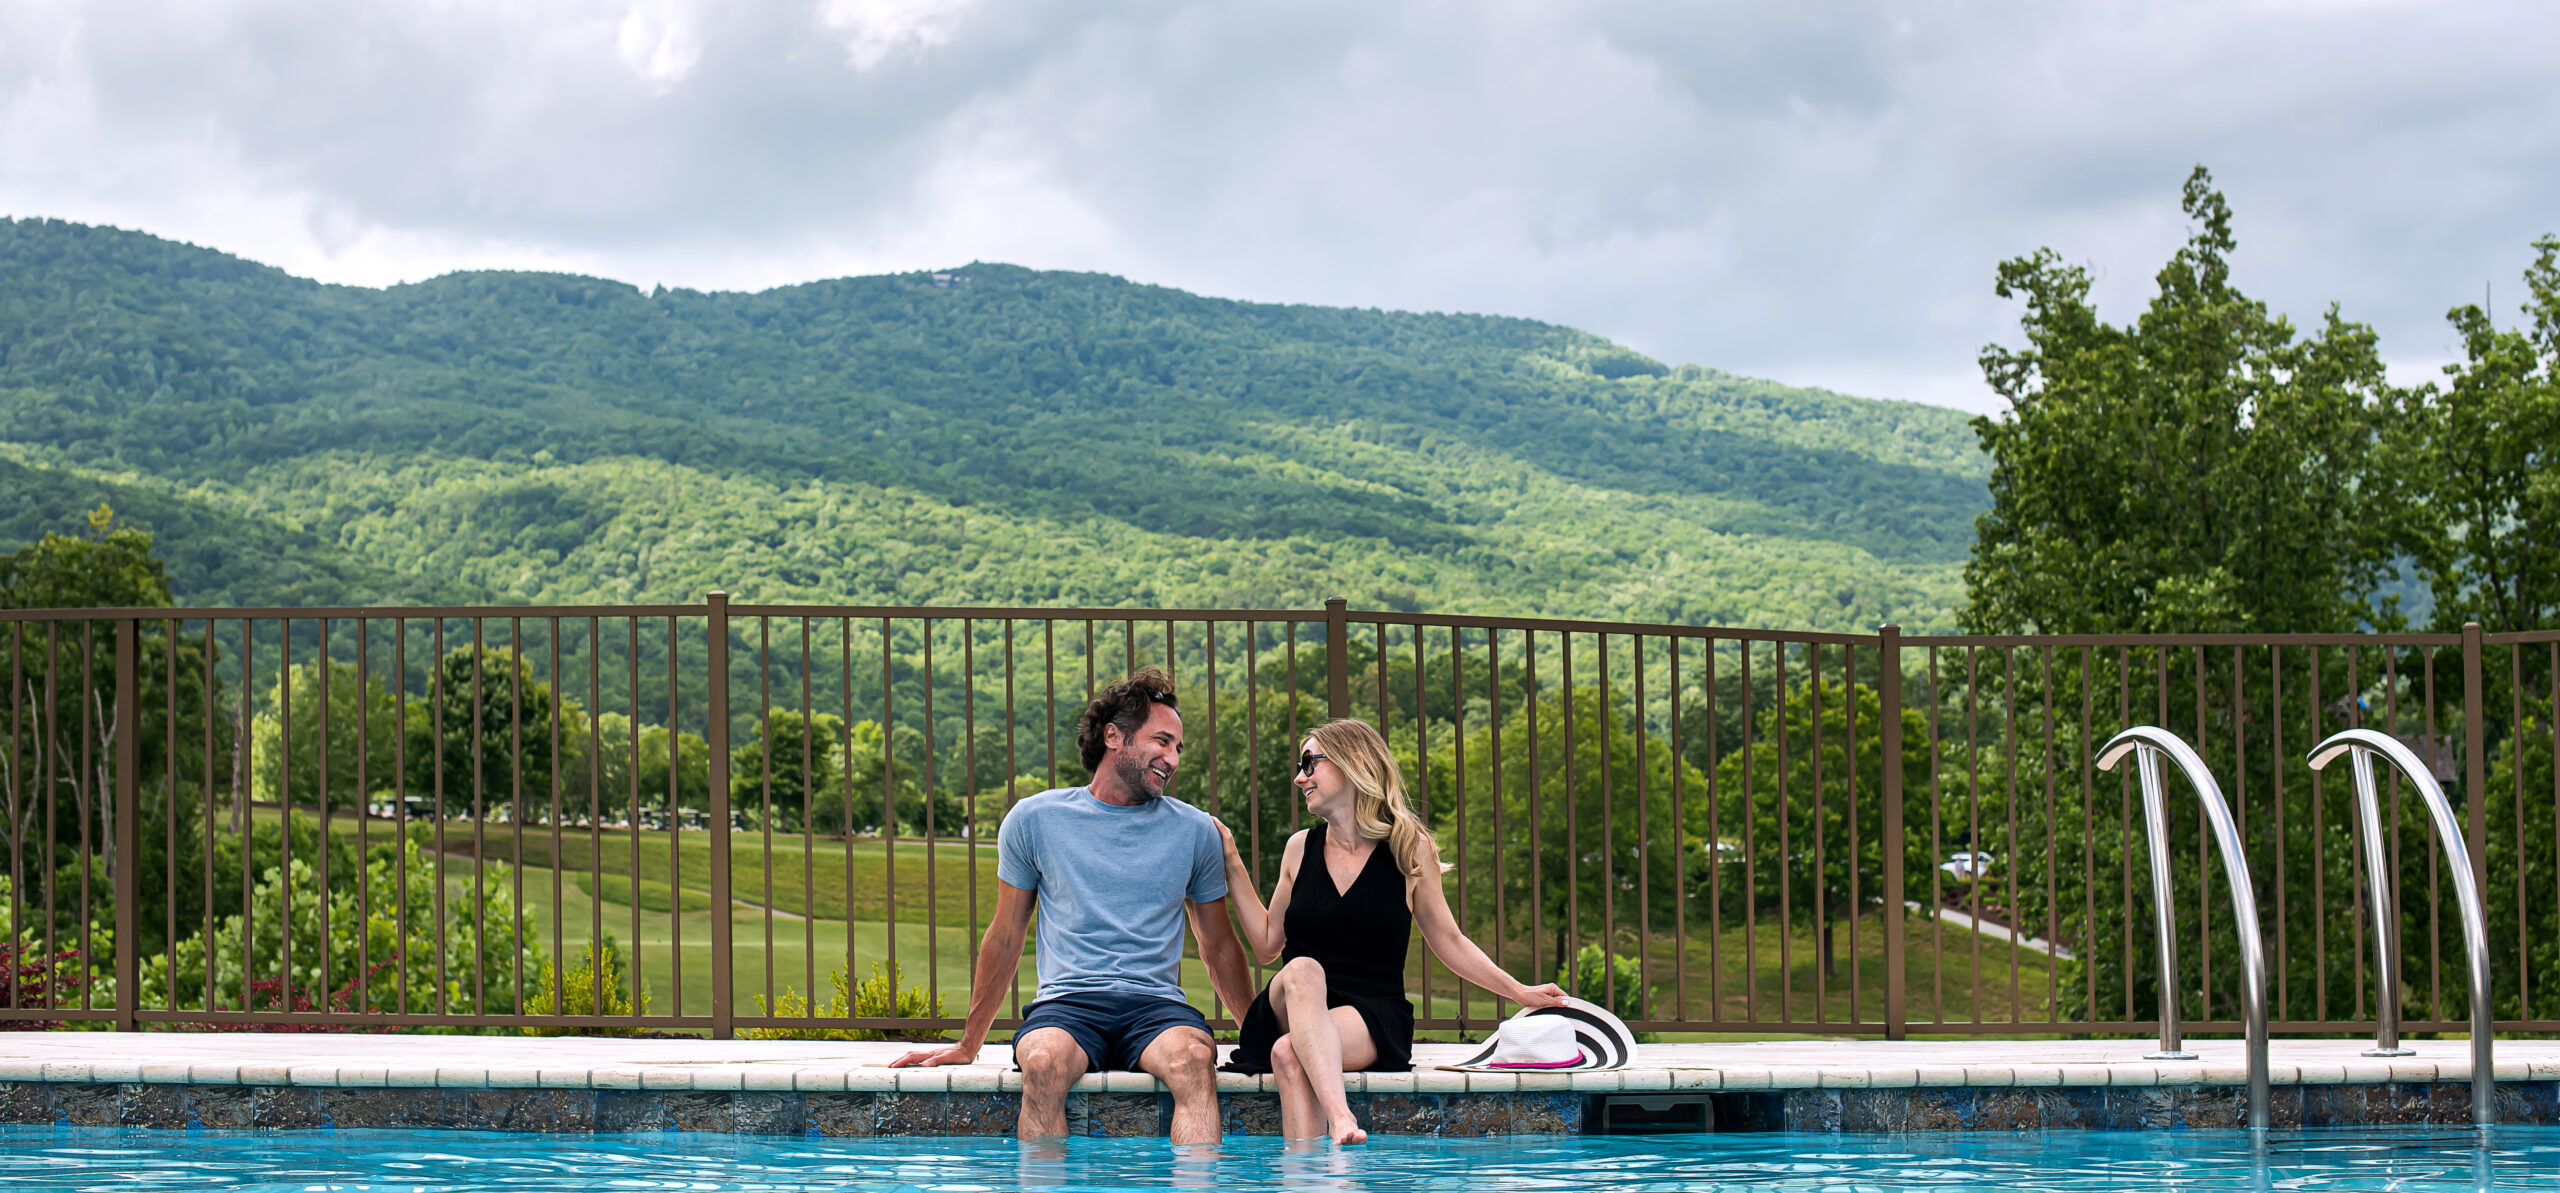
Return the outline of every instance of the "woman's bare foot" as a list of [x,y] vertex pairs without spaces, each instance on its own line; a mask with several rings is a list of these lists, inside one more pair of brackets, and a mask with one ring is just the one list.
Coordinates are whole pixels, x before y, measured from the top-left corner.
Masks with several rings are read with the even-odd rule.
[[1366,1143],[1367,1133],[1360,1128],[1353,1116],[1346,1113],[1331,1121],[1329,1133],[1334,1144],[1345,1146]]

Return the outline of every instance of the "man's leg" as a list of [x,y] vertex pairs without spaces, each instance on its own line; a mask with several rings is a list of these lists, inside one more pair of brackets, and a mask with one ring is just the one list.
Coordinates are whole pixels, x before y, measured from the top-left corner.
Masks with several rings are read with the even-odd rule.
[[1047,1136],[1064,1136],[1068,1130],[1063,1107],[1070,1086],[1087,1071],[1091,1062],[1083,1046],[1067,1029],[1043,1026],[1016,1037],[1015,1059],[1023,1074],[1023,1089],[1018,1117],[1017,1137],[1026,1140]]
[[1139,1059],[1139,1067],[1166,1084],[1175,1102],[1170,1138],[1174,1144],[1216,1143],[1221,1137],[1214,1068],[1216,1047],[1208,1033],[1198,1027],[1180,1026],[1165,1029],[1147,1044]]

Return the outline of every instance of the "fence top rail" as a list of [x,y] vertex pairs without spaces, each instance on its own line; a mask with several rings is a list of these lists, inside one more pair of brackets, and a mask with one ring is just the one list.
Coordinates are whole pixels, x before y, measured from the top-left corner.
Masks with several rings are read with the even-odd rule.
[[2461,634],[2379,633],[2194,633],[2186,634],[2027,634],[2005,635],[1907,635],[1900,641],[1905,648],[2000,647],[2155,647],[2168,646],[2201,647],[2415,646],[2458,647],[2464,642]]
[[1350,610],[1345,619],[1356,624],[1559,632],[1576,632],[1834,645],[1873,646],[1881,641],[1880,635],[1814,631],[1804,631],[1491,615],[1428,614],[1387,611]]
[[1166,609],[1131,607],[1105,607],[901,606],[733,603],[728,607],[732,617],[776,616],[787,617],[882,619],[1095,621],[1308,623],[1325,621],[1327,614],[1322,608],[1290,609]]
[[[110,607],[55,609],[0,609],[0,622],[143,621],[351,620],[374,621],[454,619],[696,617],[709,615],[710,603],[645,604],[232,607]],[[882,619],[1296,623],[1324,623],[1329,612],[1320,606],[1294,609],[1172,609],[1132,607],[920,606],[730,603],[730,616]],[[1904,648],[2016,647],[2244,647],[2335,646],[2459,647],[2464,635],[2439,633],[2331,633],[2052,634],[1948,635],[1905,634],[1899,641]],[[1633,622],[1525,616],[1452,614],[1345,609],[1344,620],[1364,625],[1596,633],[1873,647],[1883,642],[1880,634]],[[2560,629],[2485,634],[2485,646],[2560,643]]]
[[652,617],[705,615],[710,607],[704,604],[636,604],[624,605],[361,606],[255,607],[120,607],[0,610],[0,622],[113,621],[131,618],[145,621],[350,620],[384,621],[401,620],[544,618],[557,617]]

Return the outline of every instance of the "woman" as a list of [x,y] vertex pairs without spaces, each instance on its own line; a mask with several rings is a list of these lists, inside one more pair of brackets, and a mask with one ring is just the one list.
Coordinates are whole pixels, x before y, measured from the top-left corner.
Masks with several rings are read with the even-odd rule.
[[1410,1069],[1414,1012],[1403,991],[1403,971],[1411,928],[1419,921],[1426,944],[1448,969],[1499,997],[1533,1008],[1558,1005],[1564,992],[1554,985],[1525,986],[1498,967],[1460,930],[1444,898],[1436,844],[1406,797],[1399,769],[1381,735],[1365,722],[1341,718],[1315,728],[1301,745],[1294,782],[1319,824],[1288,839],[1268,909],[1260,902],[1231,833],[1225,830],[1225,866],[1247,943],[1261,964],[1286,961],[1243,1018],[1239,1043],[1227,1067],[1233,1071],[1277,1074],[1285,1139],[1328,1136],[1337,1144],[1362,1143],[1366,1137],[1348,1107],[1341,1073],[1375,1068],[1399,1071]]

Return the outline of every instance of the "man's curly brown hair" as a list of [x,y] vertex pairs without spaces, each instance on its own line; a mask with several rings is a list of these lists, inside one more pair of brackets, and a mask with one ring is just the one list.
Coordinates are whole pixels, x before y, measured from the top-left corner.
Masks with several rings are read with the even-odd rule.
[[1147,666],[1100,690],[1084,709],[1077,728],[1077,740],[1085,770],[1093,773],[1106,752],[1104,727],[1118,725],[1125,740],[1133,739],[1146,722],[1153,704],[1179,709],[1173,679],[1159,667]]

